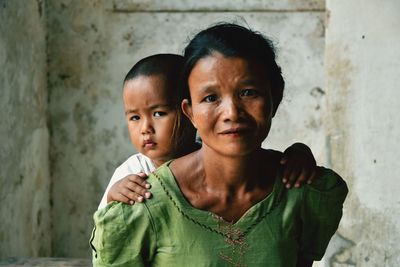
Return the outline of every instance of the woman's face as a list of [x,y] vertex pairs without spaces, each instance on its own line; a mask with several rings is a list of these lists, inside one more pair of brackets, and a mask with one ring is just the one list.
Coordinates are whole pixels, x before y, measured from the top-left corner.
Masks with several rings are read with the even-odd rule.
[[203,143],[218,153],[229,156],[242,156],[252,152],[261,146],[269,131],[273,114],[270,84],[265,74],[265,70],[260,65],[238,57],[226,57],[220,53],[215,52],[209,56],[200,59],[193,68],[188,78],[191,98],[191,104],[185,99],[182,104],[182,108],[197,129]]

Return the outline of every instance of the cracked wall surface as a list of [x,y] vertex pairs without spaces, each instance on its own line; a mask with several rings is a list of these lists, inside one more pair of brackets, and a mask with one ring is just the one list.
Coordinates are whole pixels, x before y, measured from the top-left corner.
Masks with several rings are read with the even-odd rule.
[[38,256],[50,256],[51,250],[50,199],[50,182],[48,153],[49,149],[49,136],[46,119],[47,115],[47,86],[45,12],[45,6],[43,1],[0,1],[0,111],[2,115],[0,127],[0,160],[1,164],[0,171],[0,257],[19,256],[23,257]]

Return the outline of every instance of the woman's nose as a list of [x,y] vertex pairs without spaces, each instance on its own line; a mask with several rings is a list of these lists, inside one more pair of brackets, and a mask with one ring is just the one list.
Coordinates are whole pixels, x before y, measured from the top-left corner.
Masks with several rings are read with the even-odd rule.
[[222,112],[223,117],[224,121],[237,121],[239,118],[242,111],[242,109],[239,102],[237,100],[230,98],[223,101],[222,106],[223,111]]

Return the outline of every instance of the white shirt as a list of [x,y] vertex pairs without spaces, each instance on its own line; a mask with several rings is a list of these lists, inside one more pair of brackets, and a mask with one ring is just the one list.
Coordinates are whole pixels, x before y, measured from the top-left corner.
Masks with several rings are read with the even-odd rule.
[[151,159],[140,153],[138,153],[130,157],[116,169],[107,187],[99,205],[98,209],[104,208],[107,204],[107,195],[111,187],[118,181],[131,174],[136,174],[142,172],[148,175],[156,169]]

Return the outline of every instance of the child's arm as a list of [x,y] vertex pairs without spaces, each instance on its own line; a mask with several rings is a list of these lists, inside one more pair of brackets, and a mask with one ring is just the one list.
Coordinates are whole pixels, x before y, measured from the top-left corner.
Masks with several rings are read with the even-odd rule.
[[297,188],[301,186],[302,183],[306,181],[309,185],[314,180],[316,173],[316,162],[314,157],[310,149],[307,145],[300,143],[296,143],[284,150],[284,153],[280,163],[284,165],[283,182],[287,188],[291,188],[293,186]]
[[136,202],[143,202],[145,197],[147,199],[151,197],[151,193],[147,190],[152,186],[144,180],[148,177],[145,173],[139,173],[137,174],[132,174],[125,177],[112,185],[112,186],[108,192],[107,197],[107,203],[114,201],[122,202],[128,204],[132,205]]
[[[284,151],[281,163],[284,167],[283,183],[285,183],[287,188],[296,187],[300,187],[303,182],[311,183],[315,177],[316,171],[316,162],[309,147],[301,143],[295,143]],[[107,194],[107,202],[116,201],[132,205],[136,202],[142,202],[146,199],[151,198],[151,193],[147,190],[152,186],[145,181],[147,175],[143,173],[139,173],[137,174],[132,174],[127,176],[113,184]]]

